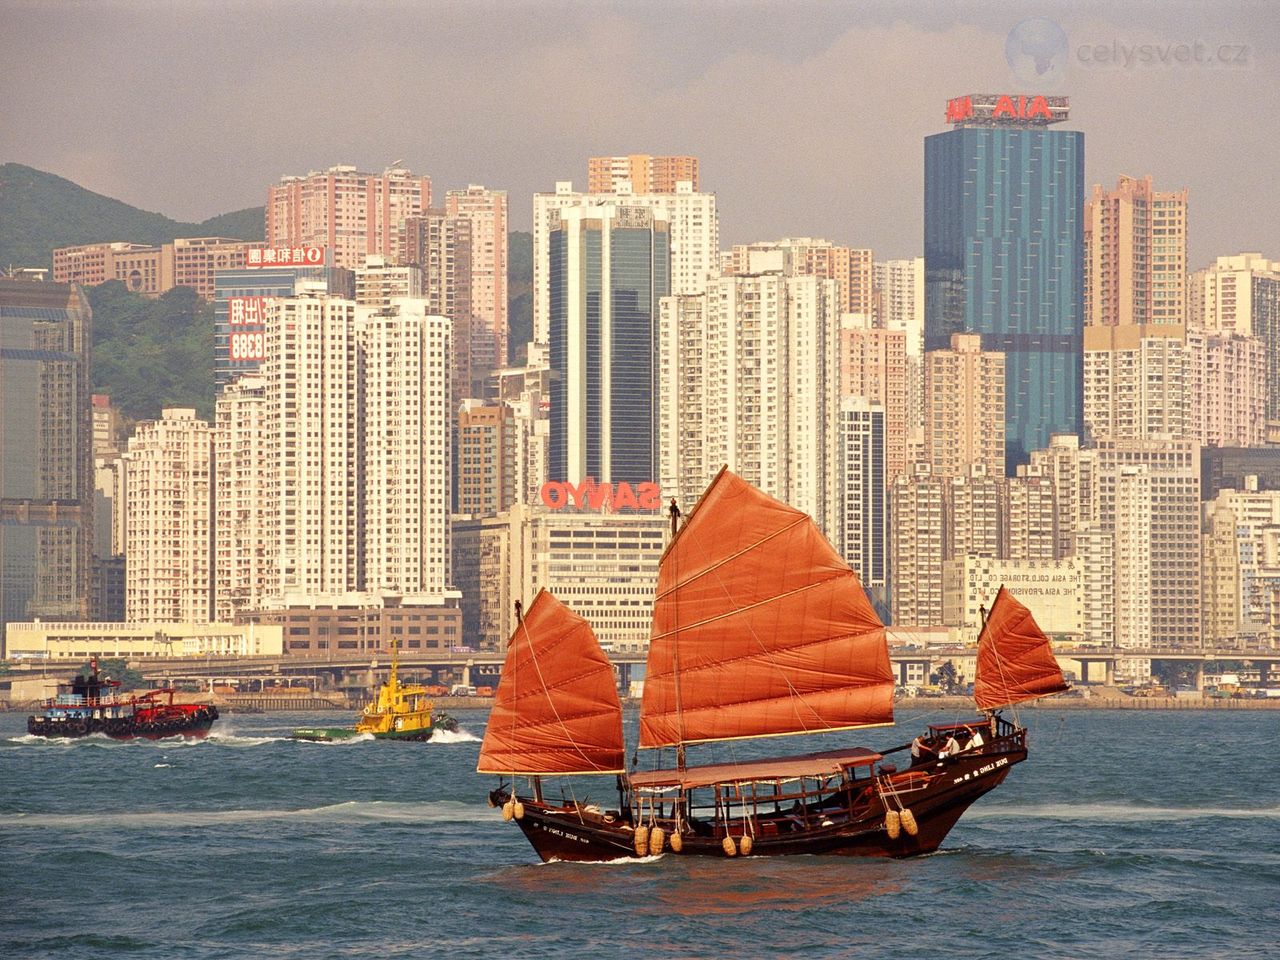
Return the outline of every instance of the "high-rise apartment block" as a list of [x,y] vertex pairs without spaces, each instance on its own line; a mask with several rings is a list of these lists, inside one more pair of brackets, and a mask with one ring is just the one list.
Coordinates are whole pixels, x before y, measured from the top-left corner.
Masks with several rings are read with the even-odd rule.
[[890,488],[890,560],[892,623],[896,626],[930,626],[943,623],[943,562],[948,559],[944,520],[949,480],[933,474],[928,463],[913,464],[910,474],[899,477]]
[[[597,212],[618,207],[646,207],[667,224],[670,250],[670,293],[677,295],[695,295],[704,292],[708,278],[717,271],[719,236],[715,194],[700,193],[688,182],[678,183],[674,193],[641,193],[621,191],[613,194],[575,194],[571,182],[557,182],[555,192],[534,194],[533,257],[533,330],[535,343],[548,343],[550,335],[550,235],[561,221],[562,213],[569,208],[580,207]],[[590,220],[596,213],[582,214]]]
[[1155,192],[1150,175],[1141,179],[1122,176],[1115,191],[1105,191],[1095,184],[1091,198],[1085,203],[1083,228],[1086,251],[1084,269],[1086,326],[1121,326],[1131,324],[1171,325],[1184,323],[1186,296],[1187,254],[1187,192]]
[[1186,334],[1186,347],[1188,366],[1188,435],[1204,446],[1247,447],[1262,446],[1267,440],[1267,358],[1265,344],[1260,338],[1188,328]]
[[215,291],[215,275],[218,271],[240,269],[245,266],[249,249],[260,246],[257,242],[218,237],[178,238],[169,243],[153,246],[123,242],[110,242],[58,248],[53,251],[55,281],[94,285],[118,279],[132,292],[150,296],[158,296],[176,287],[191,287],[205,300],[213,299]]
[[1148,615],[1150,643],[1158,647],[1193,648],[1200,640],[1200,551],[1199,447],[1192,440],[1103,440],[1096,446],[1099,525],[1115,535],[1116,621],[1117,645],[1137,646],[1146,635]]
[[551,392],[550,479],[578,482],[591,478],[603,482],[647,482],[657,476],[657,319],[659,299],[670,293],[670,230],[662,211],[648,206],[607,205],[566,207],[548,239],[550,308]]
[[[266,298],[293,296],[302,286],[348,297],[353,296],[352,275],[350,271],[324,266],[321,250],[314,248],[322,263],[315,265],[271,264],[217,272],[214,281],[214,380],[220,390],[236,376],[256,372],[265,354],[264,322]],[[253,248],[260,261],[263,249]]]
[[984,351],[982,338],[975,334],[957,334],[952,336],[949,348],[929,350],[925,356],[925,447],[935,475],[953,477],[966,475],[971,465],[979,465],[992,476],[1003,475],[1005,461],[1006,359],[1003,353]]
[[87,300],[78,287],[38,281],[0,278],[0,632],[10,621],[51,620],[85,620],[89,616],[92,580],[94,488],[93,429],[89,365],[93,317]]
[[359,442],[350,455],[364,489],[360,495],[360,523],[355,533],[356,549],[363,558],[359,588],[367,592],[435,598],[443,597],[449,580],[451,448],[450,347],[451,330],[447,318],[429,315],[422,299],[396,298],[388,307],[370,311],[358,307],[353,329],[359,364],[359,380],[349,385],[359,420]]
[[732,274],[750,273],[761,261],[761,255],[773,251],[783,254],[784,260],[778,268],[797,276],[807,275],[836,281],[839,310],[843,313],[857,313],[873,320],[876,306],[872,253],[870,249],[839,246],[825,240],[805,237],[735,245],[722,261],[722,272]]
[[710,279],[705,295],[663,299],[659,324],[659,414],[657,422],[661,481],[666,492],[684,504],[693,504],[722,465],[726,465],[766,492],[809,513],[831,538],[838,536],[840,500],[838,456],[839,414],[838,316],[835,281],[785,274],[781,260],[764,259],[751,273]]
[[278,490],[268,456],[268,448],[278,440],[268,431],[268,404],[264,379],[254,374],[245,374],[227,385],[217,399],[213,437],[214,453],[214,545],[213,580],[215,621],[227,623],[255,608],[265,595],[275,590],[278,583],[278,542],[270,533],[276,513],[275,495]]
[[1204,503],[1204,578],[1203,582],[1204,628],[1206,642],[1215,646],[1234,645],[1245,637],[1260,637],[1273,646],[1280,636],[1280,610],[1275,599],[1280,595],[1280,492],[1260,490],[1256,478],[1249,477],[1241,490],[1223,489],[1214,500]]
[[314,171],[302,176],[286,176],[268,189],[266,208],[266,247],[275,248],[322,247],[332,252],[331,264],[353,270],[363,265],[365,256],[375,254],[394,259],[401,242],[405,219],[419,216],[431,206],[431,182],[428,176],[416,176],[404,168],[389,168],[380,175],[360,172],[353,166],[334,166],[325,171]]
[[1160,436],[1183,440],[1193,435],[1192,412],[1189,406],[1191,379],[1190,363],[1182,326],[1130,324],[1119,326],[1091,326],[1084,331],[1084,383],[1085,421],[1090,439],[1141,439]]
[[125,453],[128,515],[125,549],[126,565],[126,619],[133,622],[209,622],[211,617],[210,544],[212,442],[208,422],[197,419],[194,408],[166,408],[160,420],[140,422]]
[[841,400],[839,423],[839,448],[837,460],[842,498],[840,527],[834,540],[837,549],[857,574],[872,601],[883,607],[887,599],[888,577],[888,515],[885,419],[883,406],[861,397],[846,397]]
[[423,271],[415,265],[402,265],[389,262],[387,258],[379,255],[366,256],[364,265],[354,270],[355,298],[357,305],[382,309],[390,306],[394,298],[422,298],[424,282]]
[[1267,420],[1273,424],[1280,422],[1280,261],[1267,260],[1257,253],[1245,253],[1234,256],[1221,257],[1209,268],[1195,272],[1189,280],[1188,323],[1192,328],[1257,337],[1265,344],[1266,358]]
[[885,458],[886,482],[891,483],[907,469],[908,362],[905,332],[874,327],[867,314],[844,314],[840,322],[839,363],[840,397],[860,397],[880,405],[885,421]]
[[473,332],[472,295],[472,246],[473,226],[471,220],[463,216],[451,216],[441,209],[426,210],[421,217],[406,219],[399,259],[401,263],[419,267],[423,272],[423,295],[431,314],[450,318],[453,331],[453,394],[455,399],[485,396],[487,370],[480,364],[473,365],[471,347]]
[[639,194],[650,193],[675,193],[680,182],[689,182],[695,192],[699,189],[699,159],[693,156],[653,156],[640,154],[610,157],[591,157],[588,161],[588,192],[594,194],[627,192]]
[[508,361],[508,222],[506,191],[491,190],[479,185],[470,185],[464,190],[449,191],[446,195],[446,216],[468,221],[471,227],[470,276],[470,296],[472,313],[470,353],[472,368],[486,378],[492,371],[506,366]]
[[984,351],[1004,353],[1006,365],[1006,470],[1010,474],[1055,433],[1079,434],[1082,428],[1083,232],[1084,135],[1077,131],[1056,131],[1049,126],[1067,119],[1066,97],[972,95],[950,101],[946,116],[955,129],[925,139],[925,173],[926,349],[946,349],[954,333],[980,333]]
[[505,402],[465,399],[460,406],[457,414],[458,453],[454,480],[455,513],[473,516],[495,515],[509,508],[517,496],[516,462],[519,449],[516,430],[516,411]]
[[907,432],[922,442],[924,425],[923,368],[925,310],[925,262],[923,257],[873,262],[873,278],[876,325],[887,330],[904,333],[907,361]]

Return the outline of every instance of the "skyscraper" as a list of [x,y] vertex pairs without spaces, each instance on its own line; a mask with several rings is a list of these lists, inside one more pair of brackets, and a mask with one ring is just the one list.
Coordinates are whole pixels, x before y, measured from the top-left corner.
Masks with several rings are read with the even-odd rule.
[[950,101],[946,116],[955,129],[926,137],[924,227],[926,282],[925,349],[946,348],[953,333],[980,333],[984,350],[1006,354],[1006,472],[1027,461],[1030,451],[1046,447],[1053,432],[1079,434],[1082,425],[1083,235],[1084,133],[1052,130],[1048,126],[1068,119],[1067,98],[972,95]]
[[91,598],[94,488],[90,379],[91,309],[79,287],[37,281],[0,278],[0,631],[11,620],[87,620]]
[[670,252],[670,293],[679,295],[703,293],[708,278],[717,272],[719,236],[715,194],[698,192],[689,182],[678,182],[675,192],[641,194],[630,190],[607,194],[584,194],[574,192],[571,182],[557,182],[555,192],[534,194],[533,265],[533,339],[539,343],[549,343],[550,305],[549,240],[551,231],[559,224],[562,212],[570,207],[584,207],[594,210],[620,206],[650,208],[667,224]]
[[551,389],[550,479],[580,482],[591,477],[600,482],[649,482],[657,476],[656,426],[657,388],[657,320],[659,299],[670,292],[670,226],[661,211],[645,206],[606,205],[566,207],[549,238]]

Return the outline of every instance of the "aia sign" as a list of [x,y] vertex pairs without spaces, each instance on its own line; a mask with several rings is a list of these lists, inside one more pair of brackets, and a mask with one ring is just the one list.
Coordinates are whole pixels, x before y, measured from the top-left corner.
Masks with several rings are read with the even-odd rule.
[[993,98],[980,98],[979,111],[975,112],[974,95],[952,98],[947,104],[946,115],[947,122],[956,123],[971,119],[1014,120],[1054,122],[1056,119],[1045,96],[1000,95]]
[[545,482],[541,489],[541,499],[544,505],[553,510],[560,510],[569,507],[618,510],[622,509],[657,510],[660,506],[660,492],[657,483],[647,482],[634,485],[624,482],[613,484],[596,482],[593,478],[587,478],[578,484],[556,481]]

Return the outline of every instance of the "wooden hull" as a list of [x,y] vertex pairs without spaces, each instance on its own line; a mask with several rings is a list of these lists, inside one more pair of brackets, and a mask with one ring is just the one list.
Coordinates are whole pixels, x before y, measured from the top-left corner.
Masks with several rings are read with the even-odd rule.
[[[764,817],[752,825],[751,856],[830,855],[903,858],[936,851],[967,807],[1004,781],[1012,765],[1026,759],[1025,739],[1019,736],[1001,739],[977,751],[879,776],[879,782],[887,793],[896,792],[897,800],[888,800],[879,790],[853,785],[863,796],[844,795],[848,806],[825,805],[829,815],[811,817],[819,822],[783,832],[778,822]],[[548,805],[530,797],[520,797],[524,815],[515,821],[543,861],[599,862],[639,856],[635,848],[635,832],[630,823],[606,821],[605,816],[592,808]],[[727,858],[724,828],[690,832],[687,828],[681,833],[682,849],[677,854],[667,841],[663,852],[676,856],[706,856]],[[917,830],[914,836],[903,829],[892,839],[886,825],[886,802],[896,811],[899,803],[913,814]],[[727,833],[740,850],[745,825],[740,820],[730,824]],[[501,806],[508,794],[496,790],[490,800]],[[658,821],[669,839],[674,823]]]

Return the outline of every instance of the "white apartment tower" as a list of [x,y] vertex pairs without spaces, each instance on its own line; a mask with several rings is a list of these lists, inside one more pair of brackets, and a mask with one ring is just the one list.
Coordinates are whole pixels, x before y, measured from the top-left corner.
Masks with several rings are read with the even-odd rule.
[[384,309],[357,308],[353,331],[359,363],[360,473],[362,480],[359,542],[363,564],[361,588],[368,592],[442,597],[448,580],[451,449],[450,354],[450,321],[427,313],[425,299],[396,298]]
[[210,621],[210,474],[211,440],[208,422],[197,419],[194,408],[165,408],[160,420],[140,422],[125,452],[128,514],[126,529],[126,619],[135,622],[183,622],[204,623]]
[[691,505],[721,466],[725,464],[764,491],[807,512],[834,540],[838,535],[841,492],[836,452],[839,436],[837,291],[834,281],[770,270],[710,280],[705,295],[663,298],[659,320],[659,474],[666,492]]
[[357,535],[361,491],[356,454],[359,422],[356,413],[357,358],[353,330],[357,307],[354,301],[306,291],[299,296],[267,300],[265,330],[266,356],[260,368],[267,400],[266,468],[271,486],[266,495],[277,511],[266,548],[279,560],[278,587],[283,594],[323,595],[349,592],[359,588],[361,555]]
[[840,525],[835,543],[842,556],[858,574],[864,588],[873,599],[885,600],[887,590],[887,516],[885,438],[885,419],[883,406],[859,397],[842,398],[840,412],[840,442],[838,463],[842,504]]
[[1188,328],[1187,337],[1189,435],[1204,446],[1250,447],[1264,445],[1266,441],[1267,393],[1267,352],[1262,338]]
[[272,497],[278,486],[272,477],[272,462],[267,455],[267,400],[264,380],[257,374],[245,374],[229,382],[217,399],[214,437],[215,541],[214,583],[215,621],[230,623],[239,612],[255,609],[263,597],[278,593],[278,570],[274,551],[265,548],[276,514]]
[[1149,648],[1152,642],[1152,556],[1153,494],[1151,473],[1145,464],[1118,466],[1114,473],[1112,498],[1115,551],[1115,646],[1122,649]]

